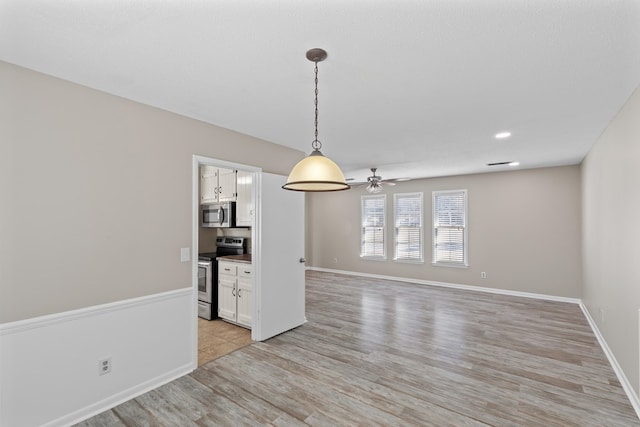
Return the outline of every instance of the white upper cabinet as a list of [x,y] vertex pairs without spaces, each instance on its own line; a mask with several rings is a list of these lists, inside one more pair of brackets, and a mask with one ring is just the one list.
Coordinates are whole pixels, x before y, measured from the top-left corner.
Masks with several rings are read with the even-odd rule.
[[222,169],[218,169],[218,201],[222,202],[231,201],[236,201],[237,195],[237,187],[236,170]]
[[209,203],[231,201],[235,201],[237,196],[236,171],[234,170],[219,168],[212,166],[200,166],[200,203]]
[[210,166],[200,166],[200,203],[210,203],[218,201],[218,168]]
[[253,224],[252,185],[253,173],[241,171],[237,171],[237,193],[236,216],[236,225],[240,227],[251,227]]

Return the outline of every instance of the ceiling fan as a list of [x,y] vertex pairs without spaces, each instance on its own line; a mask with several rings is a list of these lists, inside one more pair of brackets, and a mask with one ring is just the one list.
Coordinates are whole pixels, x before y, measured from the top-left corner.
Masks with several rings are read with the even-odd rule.
[[[379,193],[382,189],[383,186],[392,186],[396,185],[396,182],[406,181],[411,178],[384,179],[380,176],[376,175],[377,168],[371,168],[372,176],[367,177],[367,182],[354,182],[349,184],[353,187],[356,187],[366,185],[365,190],[371,193]],[[352,178],[346,180],[348,181],[352,180]]]

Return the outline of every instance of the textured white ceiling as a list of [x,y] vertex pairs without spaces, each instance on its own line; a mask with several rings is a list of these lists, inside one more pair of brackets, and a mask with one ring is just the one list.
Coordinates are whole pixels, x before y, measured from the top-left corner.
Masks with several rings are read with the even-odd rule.
[[[83,0],[0,0],[0,59],[58,77],[307,152],[313,138],[313,64],[304,58],[307,49],[320,46],[329,52],[329,59],[319,64],[319,139],[324,143],[323,152],[337,162],[350,178],[364,179],[373,165],[384,178],[437,176],[503,170],[508,166],[490,170],[485,163],[516,160],[524,168],[579,163],[640,82],[640,0],[321,0]],[[514,134],[510,139],[498,141],[492,135],[506,129]]]

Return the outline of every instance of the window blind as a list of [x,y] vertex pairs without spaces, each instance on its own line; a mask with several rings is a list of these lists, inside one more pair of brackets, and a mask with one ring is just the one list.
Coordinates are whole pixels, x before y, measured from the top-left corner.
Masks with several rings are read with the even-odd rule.
[[413,193],[411,194],[394,194],[395,216],[395,260],[417,261],[419,262],[423,261],[423,255],[422,238],[423,232],[422,227],[422,219],[423,193]]
[[440,263],[467,266],[466,233],[466,203],[467,195],[466,190],[458,190],[456,191],[433,192],[433,208],[434,212],[433,219],[433,226],[434,230],[433,239],[433,263]]
[[386,195],[380,195],[378,196],[362,196],[361,203],[362,220],[361,257],[371,257],[386,258],[385,243],[385,215]]

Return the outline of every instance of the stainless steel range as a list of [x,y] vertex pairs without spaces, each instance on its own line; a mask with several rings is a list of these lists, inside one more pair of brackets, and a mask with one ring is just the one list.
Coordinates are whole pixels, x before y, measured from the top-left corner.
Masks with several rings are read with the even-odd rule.
[[209,320],[218,318],[218,288],[217,284],[218,280],[218,275],[216,258],[221,256],[232,255],[240,255],[245,253],[245,237],[216,237],[216,244],[217,248],[216,252],[204,253],[199,253],[198,270],[198,316]]

